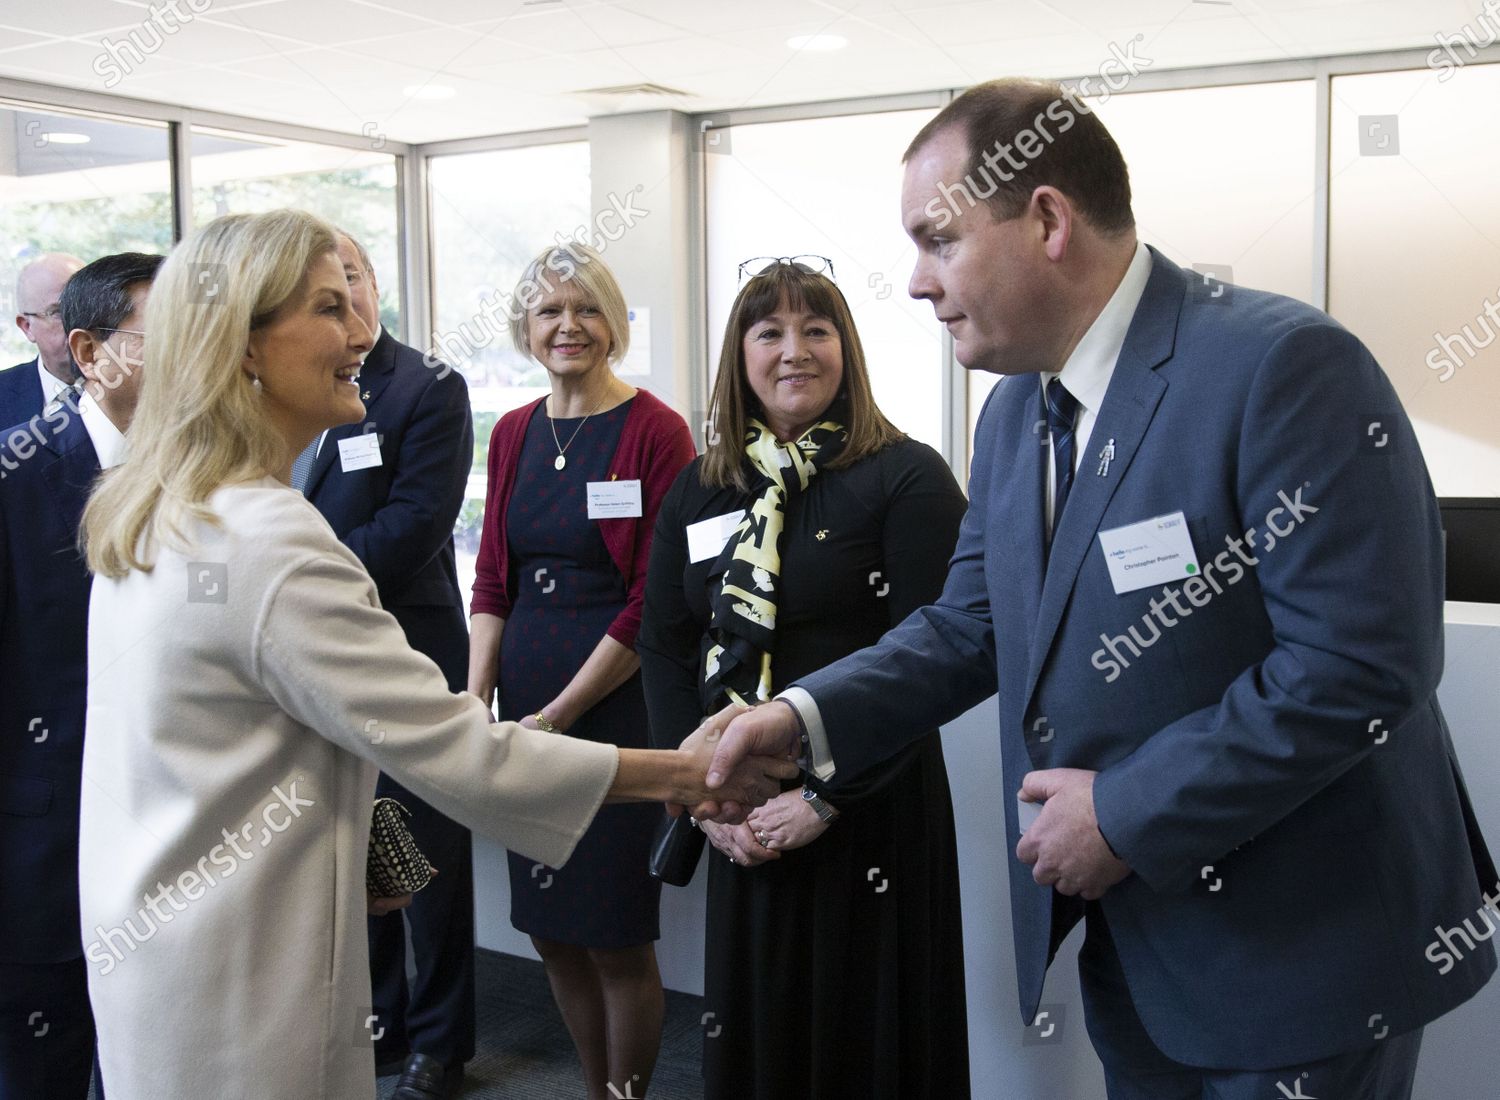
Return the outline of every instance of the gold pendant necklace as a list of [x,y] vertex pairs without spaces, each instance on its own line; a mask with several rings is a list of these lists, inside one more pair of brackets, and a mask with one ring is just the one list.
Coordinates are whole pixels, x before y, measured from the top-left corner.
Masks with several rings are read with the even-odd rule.
[[549,425],[551,429],[558,452],[554,465],[555,470],[562,471],[566,465],[565,451],[570,447],[589,418],[597,412],[607,397],[607,392],[595,406],[593,410],[585,416],[571,436],[567,445],[561,444],[556,431],[554,418],[548,413]]

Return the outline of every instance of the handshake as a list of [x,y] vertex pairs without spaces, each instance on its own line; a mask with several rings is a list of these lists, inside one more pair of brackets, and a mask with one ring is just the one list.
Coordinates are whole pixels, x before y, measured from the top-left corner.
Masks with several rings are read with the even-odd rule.
[[677,753],[686,754],[684,788],[666,801],[668,810],[675,817],[687,810],[694,818],[725,824],[741,824],[749,812],[779,795],[782,780],[793,779],[801,772],[795,762],[800,746],[800,722],[789,704],[773,702],[752,708],[732,705],[705,720],[702,725],[684,740]]

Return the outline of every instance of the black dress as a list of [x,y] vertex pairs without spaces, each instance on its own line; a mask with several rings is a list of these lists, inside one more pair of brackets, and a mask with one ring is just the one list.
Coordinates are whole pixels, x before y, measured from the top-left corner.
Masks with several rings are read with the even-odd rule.
[[[593,521],[587,518],[586,482],[606,480],[630,403],[587,419],[557,419],[556,431],[567,444],[565,469],[554,469],[557,451],[543,404],[539,404],[526,429],[506,522],[513,605],[502,634],[500,658],[500,717],[517,721],[551,702],[580,669],[628,601],[625,583]],[[509,852],[512,924],[518,930],[547,940],[594,948],[621,948],[658,940],[659,884],[647,871],[651,838],[661,811],[656,805],[603,805],[563,869],[549,868]],[[635,748],[647,747],[647,717],[639,673],[583,714],[567,732],[570,736]]]
[[[757,867],[737,866],[710,845],[705,987],[704,1094],[710,1100],[842,1100],[846,1098],[961,1098],[969,1096],[967,1033],[957,855],[951,801],[939,735],[934,731],[888,764],[856,778],[840,775],[828,798],[842,815],[812,843]],[[793,504],[782,537],[780,594],[772,673],[774,690],[875,641],[890,627],[940,594],[966,502],[949,469],[933,449],[909,439],[843,470],[821,470]],[[680,475],[658,513],[639,642],[654,739],[671,744],[724,702],[702,697],[714,558],[689,563],[685,527],[747,506],[739,491],[708,489],[699,482],[700,459]]]

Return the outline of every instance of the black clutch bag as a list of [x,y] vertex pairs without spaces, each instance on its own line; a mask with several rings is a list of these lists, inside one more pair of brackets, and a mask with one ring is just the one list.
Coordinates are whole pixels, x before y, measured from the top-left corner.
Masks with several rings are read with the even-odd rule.
[[649,866],[650,875],[667,884],[684,887],[691,881],[702,852],[706,837],[687,812],[675,818],[664,813],[653,840]]
[[417,892],[428,884],[433,875],[432,869],[402,819],[402,815],[410,816],[410,812],[394,798],[380,798],[374,802],[367,860],[367,892],[374,897],[398,897]]

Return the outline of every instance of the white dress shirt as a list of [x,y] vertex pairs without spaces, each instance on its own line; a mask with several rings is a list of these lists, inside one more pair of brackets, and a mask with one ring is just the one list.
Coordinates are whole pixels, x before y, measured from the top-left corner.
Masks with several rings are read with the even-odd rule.
[[[1149,280],[1152,265],[1149,250],[1139,241],[1133,258],[1114,293],[1079,342],[1059,372],[1041,372],[1038,383],[1043,389],[1052,378],[1060,378],[1065,388],[1079,402],[1074,421],[1074,466],[1075,472],[1090,443],[1090,437],[1129,328]],[[808,691],[792,685],[775,697],[788,703],[799,716],[807,742],[807,761],[810,771],[820,780],[828,780],[836,771],[818,706]],[[1048,447],[1045,522],[1050,537],[1056,481],[1055,459],[1052,447]]]
[[61,381],[48,370],[38,354],[36,365],[44,398],[43,404],[44,408],[57,400],[59,396],[72,387]]
[[78,412],[95,450],[101,469],[106,470],[116,467],[126,460],[128,445],[126,438],[110,419],[91,394],[85,391],[78,402]]

